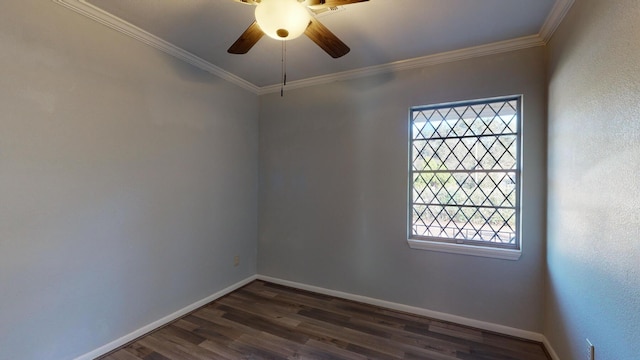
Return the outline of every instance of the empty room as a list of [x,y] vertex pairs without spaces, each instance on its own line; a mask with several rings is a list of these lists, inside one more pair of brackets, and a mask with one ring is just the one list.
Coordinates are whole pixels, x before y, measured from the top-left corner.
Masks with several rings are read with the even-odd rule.
[[304,359],[640,360],[640,56],[640,2],[633,0],[3,0],[0,13],[0,360]]

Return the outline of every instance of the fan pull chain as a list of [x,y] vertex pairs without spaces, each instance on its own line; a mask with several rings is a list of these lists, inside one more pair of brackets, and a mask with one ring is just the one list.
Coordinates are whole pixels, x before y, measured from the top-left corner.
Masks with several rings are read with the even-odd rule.
[[282,78],[281,93],[281,97],[283,97],[284,93],[284,87],[286,84],[286,40],[282,40],[282,56],[281,60],[282,68]]

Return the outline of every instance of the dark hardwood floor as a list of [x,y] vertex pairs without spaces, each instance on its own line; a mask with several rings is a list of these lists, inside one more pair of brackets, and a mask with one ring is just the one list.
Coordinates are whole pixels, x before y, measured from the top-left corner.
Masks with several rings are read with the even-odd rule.
[[260,281],[254,282],[193,312],[101,358],[105,360],[262,359],[422,359],[445,360],[457,359],[478,360],[550,360],[541,344],[427,318]]

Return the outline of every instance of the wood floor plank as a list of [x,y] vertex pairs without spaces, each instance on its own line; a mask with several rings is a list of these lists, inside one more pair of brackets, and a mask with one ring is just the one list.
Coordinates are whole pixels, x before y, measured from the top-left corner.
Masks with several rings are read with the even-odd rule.
[[213,358],[216,359],[227,360],[242,359],[246,358],[246,354],[243,354],[229,347],[229,343],[221,344],[220,343],[208,340],[203,341],[199,346],[217,355]]
[[295,327],[299,324],[300,320],[295,320],[289,317],[297,309],[285,308],[266,302],[260,302],[261,306],[255,306],[256,301],[260,301],[249,297],[237,297],[226,297],[220,300],[220,304],[222,304],[233,307],[237,309],[245,311],[254,315],[268,318],[285,326]]
[[314,339],[310,339],[307,343],[308,346],[313,349],[317,349],[329,354],[333,357],[338,359],[355,360],[365,360],[368,358],[364,355],[363,355],[349,351],[335,344],[321,341]]
[[353,360],[376,359],[477,360],[551,360],[542,344],[442,321],[297,289],[262,281],[255,281],[135,341],[100,358],[106,360],[197,360],[220,359],[224,360],[247,359]]
[[193,344],[197,345],[203,342],[205,338],[191,331],[184,330],[172,324],[165,327],[159,331],[159,333],[168,334],[184,340]]
[[187,331],[191,331],[191,332],[199,328],[198,327],[198,326],[183,319],[176,320],[178,321],[173,322],[173,325]]
[[110,360],[140,360],[143,358],[140,358],[126,351],[119,351],[105,358],[105,359]]
[[138,357],[146,360],[146,358],[151,356],[154,352],[154,351],[150,349],[143,346],[142,344],[138,343],[134,343],[126,349],[127,351],[128,352]]
[[143,358],[143,360],[172,360],[158,353],[154,352],[152,352]]

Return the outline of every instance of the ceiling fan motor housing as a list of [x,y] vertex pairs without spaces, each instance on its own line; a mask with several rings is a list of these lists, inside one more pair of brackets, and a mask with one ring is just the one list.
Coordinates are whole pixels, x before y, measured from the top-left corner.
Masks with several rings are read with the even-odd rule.
[[311,17],[305,5],[295,0],[263,0],[256,6],[255,13],[255,17],[258,24],[263,32],[270,37],[279,40],[290,40],[298,37],[304,33],[311,20]]

